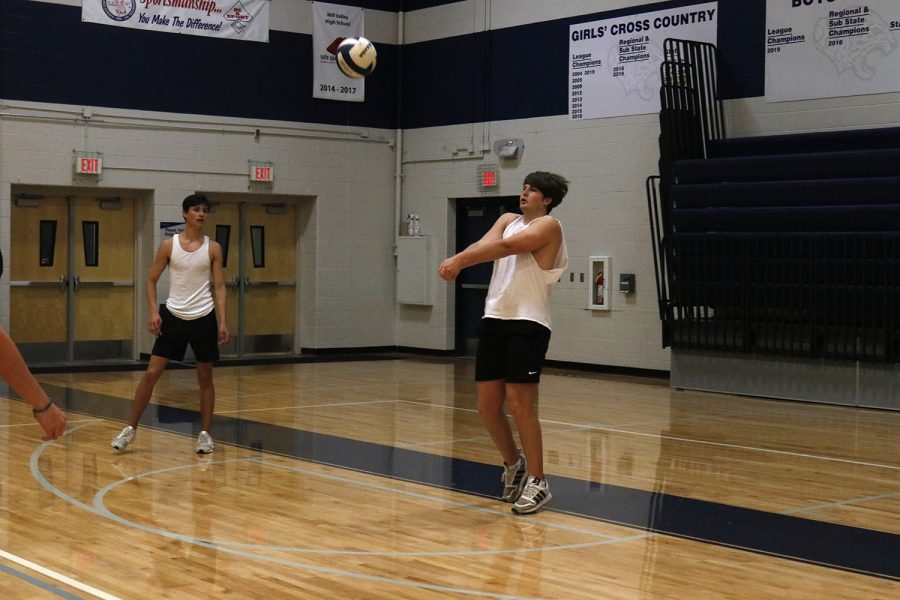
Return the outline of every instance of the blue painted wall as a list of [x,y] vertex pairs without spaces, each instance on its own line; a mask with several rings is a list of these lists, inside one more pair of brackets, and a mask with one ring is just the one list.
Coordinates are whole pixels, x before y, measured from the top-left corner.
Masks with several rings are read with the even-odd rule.
[[[18,100],[168,112],[387,128],[409,128],[568,114],[568,27],[574,23],[634,14],[636,9],[610,11],[406,45],[378,44],[378,69],[366,82],[366,103],[353,103],[312,99],[311,35],[271,31],[269,44],[175,35],[82,23],[80,7],[16,0],[0,2],[0,97]],[[764,92],[764,54],[765,0],[719,0],[719,47],[723,58],[722,75],[723,94],[727,98],[761,96]],[[435,0],[370,0],[347,3],[381,11],[416,10],[450,2]],[[699,0],[673,0],[644,6],[649,10],[694,5]]]

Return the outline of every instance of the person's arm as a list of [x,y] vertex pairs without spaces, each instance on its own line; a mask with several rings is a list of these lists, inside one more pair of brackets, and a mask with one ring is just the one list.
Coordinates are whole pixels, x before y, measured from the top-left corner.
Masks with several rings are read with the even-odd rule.
[[561,227],[556,219],[539,219],[523,230],[507,238],[503,238],[502,234],[507,225],[517,217],[513,212],[502,215],[484,237],[461,252],[443,261],[439,269],[440,276],[447,281],[455,279],[464,268],[481,263],[491,261],[511,255],[532,252],[560,238],[561,234]]
[[33,416],[44,430],[43,441],[58,439],[66,430],[67,417],[50,399],[28,368],[20,352],[12,340],[4,330],[0,327],[0,377],[8,383],[10,387],[32,407]]
[[165,269],[169,263],[173,241],[173,238],[168,238],[161,243],[157,251],[146,281],[145,288],[146,298],[148,302],[149,312],[150,316],[148,324],[148,329],[153,335],[158,336],[161,334],[161,327],[162,321],[159,311],[157,292],[157,283]]
[[227,303],[227,292],[224,281],[223,258],[223,254],[221,244],[210,240],[210,249],[211,271],[214,303],[218,322],[218,344],[223,345],[228,343],[230,335],[227,325],[226,311]]

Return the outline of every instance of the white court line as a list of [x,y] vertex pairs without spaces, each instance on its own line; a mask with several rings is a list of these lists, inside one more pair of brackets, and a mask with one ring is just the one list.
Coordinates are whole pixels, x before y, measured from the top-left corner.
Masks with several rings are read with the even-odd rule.
[[381,400],[337,403],[306,405],[291,405],[276,407],[272,407],[252,409],[222,410],[216,411],[216,414],[241,413],[261,412],[281,410],[317,408],[325,408],[375,404],[386,403],[395,403],[399,401],[392,398],[388,400]]
[[[86,511],[136,529],[179,540],[234,555],[324,574],[393,585],[401,587],[434,591],[444,594],[452,594],[508,600],[520,600],[526,597],[497,592],[445,586],[438,584],[361,573],[339,568],[268,556],[235,546],[234,542],[207,540],[149,527],[135,522],[130,522],[109,511],[103,503],[103,496],[112,489],[128,481],[153,474],[168,472],[200,466],[195,463],[166,468],[136,476],[129,477],[106,486],[95,494],[93,505],[87,505],[62,491],[44,477],[39,465],[41,453],[55,442],[43,442],[34,451],[29,462],[32,474],[42,487],[69,504],[80,507]],[[571,547],[604,546],[654,537],[655,533],[646,533],[620,538],[602,539],[603,534],[585,532],[602,538],[592,542],[575,545]],[[253,457],[242,459],[226,459],[215,463],[258,461],[269,466],[286,467]],[[346,478],[347,483],[372,486],[376,484]],[[579,529],[544,522],[549,526],[575,531]],[[338,476],[316,472],[316,476],[342,479]],[[448,498],[428,497],[431,501],[448,502]],[[394,493],[416,494],[407,490],[393,490]],[[524,548],[516,548],[513,552],[530,551]],[[72,433],[83,427],[68,430],[65,435]],[[563,547],[543,547],[544,551]],[[469,509],[477,508],[468,504]],[[292,551],[303,551],[296,548]],[[479,507],[482,510],[491,510]]]
[[[676,441],[687,443],[772,454],[859,466],[869,467],[900,471],[900,466],[846,459],[812,454],[779,450],[742,445],[649,433],[631,431],[618,428],[593,424],[579,424],[543,419],[539,422],[569,427],[573,429],[594,430]],[[470,412],[478,412],[474,409],[468,409],[450,406],[432,405],[405,400],[398,401],[443,409]],[[544,433],[548,435],[561,432],[552,430]],[[444,443],[456,443],[456,440],[450,440]]]
[[120,598],[97,589],[37,564],[0,549],[0,557],[31,570],[39,573],[54,580],[89,594],[94,597],[106,600],[120,600]]
[[836,508],[834,507],[859,504],[884,499],[900,497],[900,492],[889,493],[855,498],[835,502],[818,504],[800,508],[783,511],[783,514],[810,513],[823,509]]
[[[35,421],[30,423],[8,424],[0,425],[0,429],[12,428],[21,427],[26,427],[41,426]],[[66,422],[70,425],[80,423],[84,423],[105,422],[109,419],[70,419]]]

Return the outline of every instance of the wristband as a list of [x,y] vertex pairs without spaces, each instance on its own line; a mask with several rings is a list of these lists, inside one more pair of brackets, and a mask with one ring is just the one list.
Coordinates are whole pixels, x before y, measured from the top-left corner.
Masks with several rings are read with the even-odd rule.
[[48,400],[47,404],[43,407],[39,409],[33,408],[32,411],[35,416],[41,413],[45,412],[54,404],[52,400]]

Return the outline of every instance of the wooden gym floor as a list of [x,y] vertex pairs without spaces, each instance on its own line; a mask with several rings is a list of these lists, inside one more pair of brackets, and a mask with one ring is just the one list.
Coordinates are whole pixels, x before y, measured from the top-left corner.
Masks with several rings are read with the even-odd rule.
[[499,500],[499,459],[477,416],[470,360],[408,359],[217,367],[216,452],[206,457],[193,454],[198,425],[194,371],[171,369],[162,379],[136,439],[126,452],[116,453],[108,443],[123,425],[140,372],[44,374],[38,378],[70,416],[70,429],[63,439],[44,444],[27,406],[5,392],[0,398],[0,504],[5,514],[0,531],[0,598],[371,599],[424,598],[693,599],[698,598],[867,599],[900,597],[900,423],[899,413],[672,390],[667,381],[549,370],[544,374],[539,405],[545,439],[546,468],[554,499],[543,512],[517,517]]

